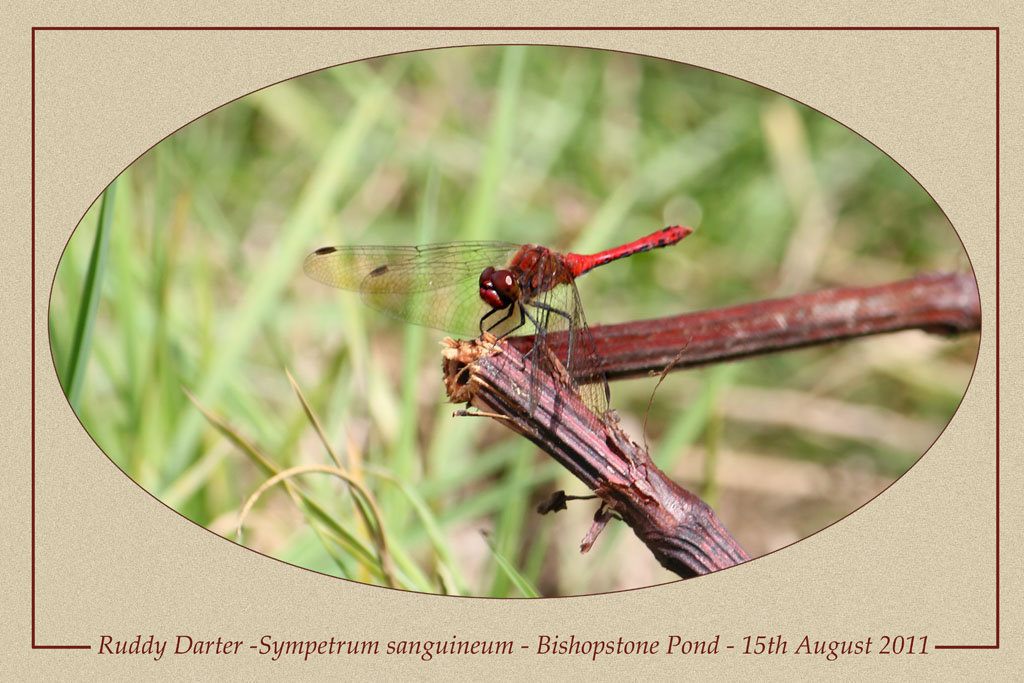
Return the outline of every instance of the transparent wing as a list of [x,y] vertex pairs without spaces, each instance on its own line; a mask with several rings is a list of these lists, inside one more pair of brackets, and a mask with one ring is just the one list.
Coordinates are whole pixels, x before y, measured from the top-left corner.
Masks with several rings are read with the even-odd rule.
[[522,245],[499,242],[454,242],[450,243],[407,247],[362,246],[346,247],[325,247],[314,252],[305,259],[304,272],[313,279],[328,285],[359,292],[367,305],[400,319],[467,337],[478,336],[481,318],[492,309],[479,298],[479,275],[488,265],[503,269]]
[[[529,313],[538,321],[536,339],[549,346],[562,363],[584,402],[596,414],[601,417],[609,406],[610,395],[607,382],[592,334],[586,322],[578,292],[574,284],[561,284],[545,292],[536,300],[526,303]],[[545,366],[545,354],[534,353],[534,368],[543,367],[550,373],[550,368]]]

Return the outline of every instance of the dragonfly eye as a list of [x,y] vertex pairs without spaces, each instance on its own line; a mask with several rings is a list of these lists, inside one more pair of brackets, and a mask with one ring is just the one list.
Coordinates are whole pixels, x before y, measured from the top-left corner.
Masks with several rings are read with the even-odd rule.
[[494,309],[504,309],[513,303],[518,297],[518,282],[510,270],[496,270],[492,267],[487,267],[482,272],[479,279],[480,291],[480,297]]

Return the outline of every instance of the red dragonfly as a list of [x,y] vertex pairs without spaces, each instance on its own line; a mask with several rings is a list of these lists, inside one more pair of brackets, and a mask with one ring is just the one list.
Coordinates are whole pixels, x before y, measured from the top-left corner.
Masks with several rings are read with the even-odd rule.
[[[306,258],[303,270],[313,279],[335,287],[359,292],[367,305],[402,320],[472,338],[486,331],[500,338],[515,332],[534,334],[534,351],[543,345],[550,331],[568,332],[567,356],[561,359],[587,405],[599,416],[607,409],[610,395],[593,338],[586,323],[574,279],[598,266],[640,252],[675,244],[693,231],[689,227],[671,226],[629,243],[591,255],[561,254],[541,246],[496,242],[457,242],[408,247],[364,246],[319,248]],[[532,352],[535,371],[545,355]]]

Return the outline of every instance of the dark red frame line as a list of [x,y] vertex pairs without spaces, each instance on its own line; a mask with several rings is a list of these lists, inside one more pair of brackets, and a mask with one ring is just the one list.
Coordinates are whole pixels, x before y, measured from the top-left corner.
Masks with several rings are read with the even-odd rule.
[[999,164],[999,27],[714,27],[440,27],[434,26],[412,27],[183,27],[96,27],[53,26],[32,28],[32,158],[31,162],[32,220],[32,293],[30,298],[32,307],[32,413],[31,426],[32,464],[31,468],[32,490],[31,502],[32,570],[32,649],[91,649],[92,645],[42,645],[36,642],[36,32],[47,31],[345,31],[508,31],[516,32],[561,31],[606,31],[610,32],[675,31],[823,31],[993,31],[995,35],[995,323],[995,606],[995,643],[990,645],[934,645],[935,649],[999,649],[1000,623],[999,605],[1000,601],[999,472]]
[[1000,329],[999,314],[1000,292],[1000,101],[1000,39],[999,28],[995,27],[995,96],[996,100],[995,163],[995,276],[995,290],[996,308],[994,318],[996,380],[995,395],[995,442],[996,446],[995,471],[995,533],[996,537],[995,552],[996,567],[995,580],[995,628],[995,643],[990,645],[936,645],[934,649],[972,649],[979,650],[1000,648],[1000,611],[1001,595],[1000,548],[1001,544],[1000,529],[1000,360]]
[[31,475],[31,589],[31,649],[91,649],[90,645],[46,645],[38,644],[36,638],[36,473],[36,286],[36,48],[36,29],[33,28],[31,36],[31,177],[30,181],[31,195],[31,294],[30,299],[31,313],[31,465],[30,469]]
[[995,27],[995,40],[996,65],[995,74],[996,122],[995,141],[995,207],[996,211],[995,222],[995,296],[996,300],[995,323],[995,354],[996,376],[995,401],[995,438],[996,448],[995,471],[995,533],[996,537],[995,558],[996,562],[995,589],[996,598],[995,615],[996,636],[994,645],[936,645],[935,649],[1000,649],[1000,598],[1001,594],[1000,553],[1001,540],[1000,533],[1000,396],[1000,329],[999,314],[1000,292],[1000,130],[1001,123],[1000,112],[1000,37],[999,28]]
[[83,31],[279,31],[283,30],[306,31],[435,31],[440,30],[473,31],[626,31],[634,32],[653,31],[685,31],[696,32],[719,31],[911,31],[977,31],[998,30],[998,26],[966,26],[958,27],[936,26],[795,26],[791,27],[775,26],[760,27],[754,26],[622,26],[618,27],[600,26],[521,26],[515,27],[495,26],[459,27],[437,26],[234,26],[208,26],[204,27],[186,26],[69,26],[34,27],[33,30],[48,31],[76,30]]

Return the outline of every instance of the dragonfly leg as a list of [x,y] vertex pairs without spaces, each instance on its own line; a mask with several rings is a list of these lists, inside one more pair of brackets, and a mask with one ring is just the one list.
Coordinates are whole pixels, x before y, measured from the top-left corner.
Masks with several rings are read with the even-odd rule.
[[543,302],[539,301],[531,301],[530,305],[534,307],[563,317],[571,323],[572,317],[569,313],[560,309],[550,306]]
[[[480,319],[480,331],[481,337],[486,330],[489,331],[498,327],[513,315],[515,304],[513,304],[504,309],[494,308]],[[492,325],[488,326],[485,331],[484,324],[487,319],[496,313],[503,310],[508,312],[503,317]],[[518,325],[501,336],[502,338],[520,327],[524,324],[521,318]]]
[[[517,304],[514,302],[506,309],[493,309],[481,318],[480,325],[481,337],[485,331],[484,324],[488,317],[501,310],[507,310],[507,313],[499,320],[487,328],[487,332],[496,328],[513,316]],[[519,304],[520,315],[520,319],[516,325],[495,338],[494,346],[500,341],[525,325],[527,315],[523,306]],[[533,351],[532,349],[524,355],[529,356]]]

